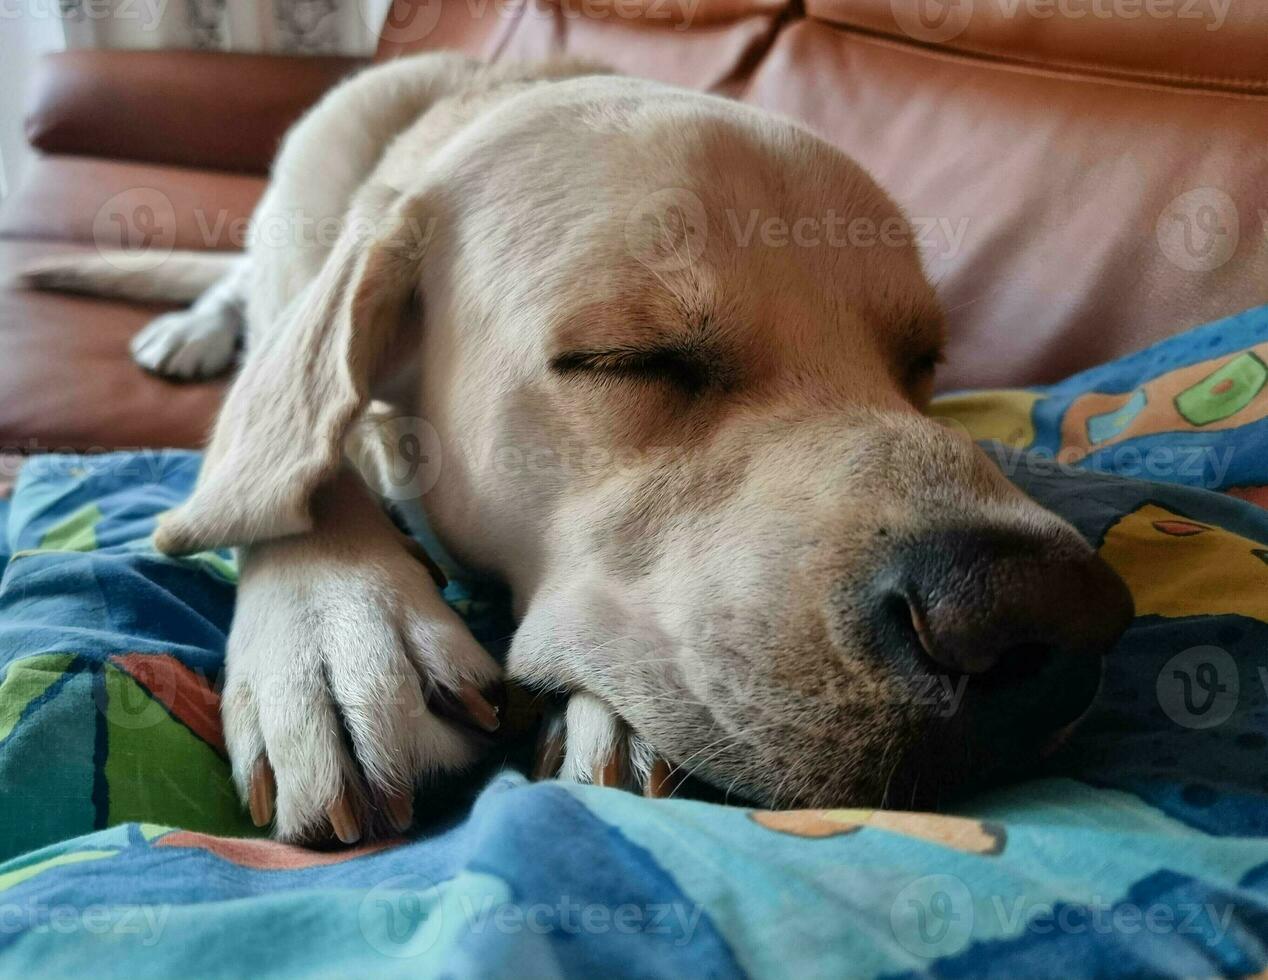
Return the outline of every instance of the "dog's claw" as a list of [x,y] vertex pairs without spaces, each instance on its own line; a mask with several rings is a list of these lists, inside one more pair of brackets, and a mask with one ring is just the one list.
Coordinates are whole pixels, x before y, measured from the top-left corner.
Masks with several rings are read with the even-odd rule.
[[347,793],[342,793],[334,802],[327,807],[327,814],[334,834],[343,844],[354,844],[360,840],[361,832]]
[[407,791],[387,797],[384,808],[390,824],[397,833],[405,833],[413,823],[413,794]]
[[254,765],[249,787],[249,811],[253,824],[258,828],[263,828],[271,822],[273,817],[276,793],[275,776],[266,756],[261,756]]
[[502,723],[502,708],[505,701],[505,693],[500,683],[489,686],[482,691],[470,683],[465,683],[456,692],[438,689],[429,696],[430,705],[439,715],[464,726],[476,728],[490,734],[499,730]]
[[472,684],[463,684],[459,692],[459,699],[465,708],[468,715],[478,726],[488,732],[495,732],[500,726],[499,709],[493,704],[478,690]]
[[612,750],[601,766],[595,771],[595,785],[609,787],[620,787],[624,786],[625,762],[625,754],[619,742]]
[[546,710],[538,740],[532,778],[538,780],[558,777],[562,780],[641,793],[650,797],[668,796],[676,789],[679,781],[669,763],[658,756],[654,749],[598,698],[585,692],[572,692],[562,710],[557,707]]
[[563,764],[566,748],[566,734],[564,717],[562,713],[547,714],[543,722],[537,745],[534,767],[532,773],[532,780],[545,780],[557,776]]
[[677,780],[670,765],[666,760],[658,758],[653,764],[647,778],[644,788],[644,796],[651,798],[665,798],[671,796],[677,787]]

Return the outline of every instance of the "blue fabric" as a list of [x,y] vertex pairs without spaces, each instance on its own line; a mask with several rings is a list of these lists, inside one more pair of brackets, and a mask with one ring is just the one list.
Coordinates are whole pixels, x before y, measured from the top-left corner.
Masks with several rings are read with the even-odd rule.
[[[977,796],[940,815],[834,810],[777,813],[526,780],[511,769],[429,788],[433,820],[417,838],[349,851],[313,852],[260,839],[232,792],[216,708],[237,571],[227,552],[166,559],[149,545],[156,517],[188,495],[200,461],[195,454],[175,452],[31,459],[8,505],[0,554],[11,554],[0,583],[0,948],[0,975],[591,976],[1190,976],[1254,974],[1268,966],[1268,517],[1268,399],[1252,356],[1268,343],[1268,309],[1198,330],[1050,388],[974,396],[961,406],[967,425],[1020,434],[991,448],[1003,469],[1035,498],[1070,519],[1130,584],[1140,615],[1108,662],[1106,681],[1094,709],[1072,742],[1029,781]],[[486,642],[497,647],[510,630],[504,596],[487,584],[454,581],[446,596]],[[1151,483],[1123,476],[1167,450],[1197,446],[1206,462]]]

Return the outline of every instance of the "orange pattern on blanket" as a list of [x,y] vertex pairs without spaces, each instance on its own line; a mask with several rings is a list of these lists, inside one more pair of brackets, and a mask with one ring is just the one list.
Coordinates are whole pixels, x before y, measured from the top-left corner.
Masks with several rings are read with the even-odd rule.
[[912,837],[967,853],[993,855],[1003,851],[1007,833],[1001,825],[966,818],[914,812],[853,809],[831,810],[753,811],[750,815],[754,822],[770,830],[805,838],[822,838],[854,833],[868,827]]
[[176,718],[196,735],[223,755],[226,751],[219,712],[220,697],[206,678],[195,672],[172,656],[130,653],[110,658],[112,662],[124,670],[138,682]]
[[1230,487],[1226,492],[1230,495],[1257,505],[1268,510],[1268,486]]
[[1184,367],[1148,380],[1135,390],[1117,395],[1091,391],[1075,399],[1061,421],[1062,459],[1073,464],[1091,452],[1129,439],[1153,433],[1229,430],[1263,418],[1268,412],[1268,385],[1264,384],[1267,343]]
[[155,846],[166,847],[195,848],[206,851],[237,865],[258,870],[295,870],[339,864],[399,845],[404,839],[383,841],[347,850],[333,851],[317,851],[272,841],[238,838],[229,838],[178,830],[165,835],[155,842]]

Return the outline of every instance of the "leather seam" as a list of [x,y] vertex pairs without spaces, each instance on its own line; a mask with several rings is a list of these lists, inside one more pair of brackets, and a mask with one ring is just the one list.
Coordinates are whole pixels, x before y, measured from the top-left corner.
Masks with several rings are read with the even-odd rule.
[[1245,95],[1268,94],[1268,78],[1250,78],[1238,76],[1216,76],[1170,72],[1146,71],[1120,67],[1093,61],[1065,61],[1060,59],[1042,60],[1019,56],[1000,49],[983,46],[927,44],[880,29],[841,20],[830,20],[810,15],[806,20],[823,24],[841,31],[886,41],[910,49],[952,58],[1043,70],[1090,78],[1126,80],[1192,90]]
[[777,43],[787,25],[805,17],[804,0],[790,0],[771,20],[769,27],[753,48],[740,58],[734,68],[727,76],[711,87],[710,91],[723,91],[730,85],[739,83],[746,79],[751,79],[755,71],[766,59]]

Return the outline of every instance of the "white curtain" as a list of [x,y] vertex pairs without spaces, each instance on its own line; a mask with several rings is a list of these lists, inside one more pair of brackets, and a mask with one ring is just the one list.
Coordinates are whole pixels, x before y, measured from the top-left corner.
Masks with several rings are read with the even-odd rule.
[[22,127],[22,106],[28,80],[39,57],[46,53],[61,50],[66,44],[56,0],[52,0],[43,17],[35,3],[17,5],[15,17],[13,4],[8,7],[0,0],[0,199],[20,182],[31,156]]
[[70,48],[158,49],[177,48],[304,54],[371,54],[391,0],[16,0],[0,0],[0,200],[19,182],[32,157],[22,131],[22,107],[25,90],[36,60],[43,53]]
[[163,48],[197,48],[214,50],[283,52],[301,54],[367,54],[372,52],[390,0],[43,0],[59,5],[68,47],[152,49]]

